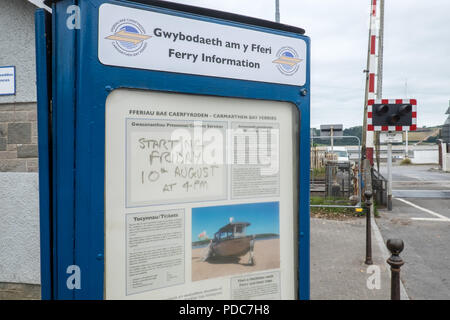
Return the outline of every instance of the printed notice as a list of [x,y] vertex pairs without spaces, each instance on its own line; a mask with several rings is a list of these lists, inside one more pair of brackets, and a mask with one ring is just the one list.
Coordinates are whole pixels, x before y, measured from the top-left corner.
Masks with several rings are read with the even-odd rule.
[[294,299],[296,295],[296,276],[298,272],[294,252],[297,252],[296,220],[297,212],[293,198],[297,193],[297,180],[294,171],[296,158],[294,141],[297,115],[295,105],[285,102],[129,89],[116,89],[109,94],[105,106],[105,262],[104,299],[160,300],[165,299],[223,299]]
[[232,158],[232,198],[266,197],[279,195],[280,186],[279,181],[279,124],[233,123],[232,147],[233,151]]
[[189,202],[197,200],[217,200],[226,198],[226,166],[224,166],[226,126],[226,122],[205,122],[166,120],[149,120],[127,119],[127,142],[128,146],[127,159],[127,206],[134,206],[182,202]]
[[184,276],[185,256],[184,247],[185,243],[184,220],[184,210],[169,210],[149,213],[129,214],[126,216],[127,224],[127,295],[167,287],[184,283]]
[[265,300],[280,299],[280,272],[271,272],[273,273],[255,274],[244,277],[236,277],[231,279],[232,299],[241,300]]

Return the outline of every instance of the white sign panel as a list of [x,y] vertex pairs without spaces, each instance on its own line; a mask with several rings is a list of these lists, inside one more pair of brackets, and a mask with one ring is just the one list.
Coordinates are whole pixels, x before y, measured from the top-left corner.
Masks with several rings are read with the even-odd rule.
[[297,212],[293,198],[298,192],[295,172],[295,130],[296,108],[290,103],[124,89],[117,89],[110,94],[106,102],[105,169],[105,299],[292,299],[296,297],[295,241],[294,236]]
[[380,135],[380,143],[384,144],[393,143],[402,143],[403,141],[403,133],[401,132],[381,132]]
[[9,66],[7,67],[0,67],[0,96],[3,95],[13,95],[16,93],[15,90],[15,67],[13,66]]
[[99,10],[98,56],[101,63],[107,65],[190,74],[302,86],[306,81],[306,59],[307,55],[306,42],[301,39],[215,23],[110,4],[102,4]]

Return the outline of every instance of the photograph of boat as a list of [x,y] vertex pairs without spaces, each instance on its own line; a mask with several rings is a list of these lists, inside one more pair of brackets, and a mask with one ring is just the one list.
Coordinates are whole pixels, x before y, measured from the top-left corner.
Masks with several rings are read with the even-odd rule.
[[251,203],[192,208],[192,229],[191,237],[192,241],[191,258],[192,281],[196,281],[227,276],[238,275],[267,270],[275,270],[280,268],[280,229],[279,202],[265,202],[261,203]]
[[206,254],[203,261],[217,257],[240,257],[249,253],[248,264],[253,266],[255,262],[253,252],[255,239],[254,235],[246,236],[246,228],[251,224],[248,222],[232,222],[231,218],[230,223],[220,228],[216,233],[208,246]]

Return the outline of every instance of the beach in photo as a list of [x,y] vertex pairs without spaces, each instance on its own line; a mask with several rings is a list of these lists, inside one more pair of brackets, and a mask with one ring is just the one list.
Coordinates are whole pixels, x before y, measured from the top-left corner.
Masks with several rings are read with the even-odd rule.
[[279,202],[274,202],[245,204],[196,208],[192,209],[192,281],[198,281],[213,278],[279,268],[280,264],[279,217]]

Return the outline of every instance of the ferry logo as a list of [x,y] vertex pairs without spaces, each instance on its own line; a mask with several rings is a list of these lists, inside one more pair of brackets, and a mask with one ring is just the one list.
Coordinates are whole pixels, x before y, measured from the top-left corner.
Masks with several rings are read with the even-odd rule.
[[116,23],[111,29],[112,34],[104,39],[112,40],[113,47],[119,52],[128,56],[134,56],[138,55],[144,51],[147,46],[146,40],[152,37],[145,34],[145,29],[137,21],[130,19],[123,19]]
[[293,48],[289,47],[282,47],[277,53],[277,59],[274,60],[273,63],[277,64],[277,68],[281,73],[289,76],[295,74],[299,68],[299,64],[305,59],[300,59],[298,54]]

